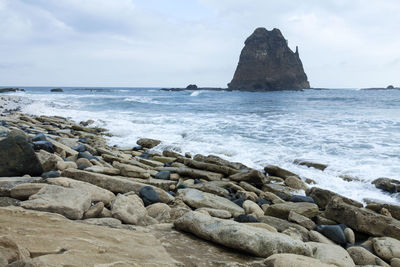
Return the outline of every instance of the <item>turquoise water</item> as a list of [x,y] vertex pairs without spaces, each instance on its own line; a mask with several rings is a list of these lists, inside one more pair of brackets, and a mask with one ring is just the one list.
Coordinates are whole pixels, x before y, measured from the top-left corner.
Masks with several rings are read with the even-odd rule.
[[[126,147],[135,145],[137,139],[141,137],[157,138],[163,141],[159,149],[170,148],[183,152],[214,154],[260,169],[267,164],[275,164],[298,173],[304,178],[311,178],[317,181],[318,186],[330,189],[358,200],[369,197],[390,201],[398,201],[376,189],[369,182],[379,177],[388,177],[400,180],[400,91],[314,90],[299,92],[272,92],[264,93],[197,91],[169,92],[161,91],[157,88],[97,88],[91,91],[80,88],[63,88],[65,93],[50,93],[50,88],[35,88],[25,87],[26,92],[16,93],[34,100],[22,110],[32,114],[61,115],[77,121],[94,119],[98,125],[109,129],[115,136],[109,139],[110,144]],[[310,168],[293,164],[293,159],[305,159],[328,164],[328,168],[323,172]],[[362,178],[366,182],[346,182],[339,178],[340,174]]]

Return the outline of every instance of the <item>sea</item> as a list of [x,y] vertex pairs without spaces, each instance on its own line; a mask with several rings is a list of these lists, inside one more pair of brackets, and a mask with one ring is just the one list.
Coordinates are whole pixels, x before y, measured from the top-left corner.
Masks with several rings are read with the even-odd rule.
[[[23,87],[25,92],[11,93],[31,99],[30,104],[23,107],[22,111],[33,115],[56,115],[66,117],[78,122],[91,119],[95,121],[95,125],[109,129],[113,136],[108,138],[109,144],[124,147],[134,147],[138,139],[144,137],[162,140],[161,145],[154,150],[170,149],[181,153],[190,152],[191,154],[216,155],[228,160],[241,162],[250,167],[262,170],[265,165],[277,165],[300,175],[302,179],[310,178],[316,181],[318,187],[328,189],[348,197],[361,201],[367,198],[396,203],[400,202],[397,196],[382,192],[370,182],[381,177],[400,179],[400,90],[368,90],[345,89],[265,92],[211,91],[204,90],[171,92],[153,88],[63,88],[64,93],[50,93],[50,87]],[[324,171],[295,164],[296,159],[308,160],[329,165]],[[343,181],[342,176],[354,177],[360,181]]]

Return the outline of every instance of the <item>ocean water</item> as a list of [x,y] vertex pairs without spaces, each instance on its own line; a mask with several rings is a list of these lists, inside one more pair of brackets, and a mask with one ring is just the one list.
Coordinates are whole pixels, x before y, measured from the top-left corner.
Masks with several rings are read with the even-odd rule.
[[[78,122],[90,119],[96,120],[96,125],[107,128],[114,136],[108,139],[110,144],[125,147],[134,146],[138,138],[145,137],[159,139],[163,141],[159,149],[170,148],[182,153],[186,152],[217,155],[232,161],[238,161],[254,168],[260,169],[269,164],[277,165],[297,173],[303,178],[315,179],[319,187],[326,188],[360,201],[367,197],[393,202],[400,202],[396,198],[375,188],[370,182],[378,177],[386,177],[400,179],[400,91],[323,90],[312,90],[301,92],[269,92],[265,93],[197,91],[167,92],[154,88],[94,88],[97,90],[82,90],[85,88],[64,88],[64,93],[50,93],[50,88],[24,87],[26,91],[15,93],[32,99],[32,103],[23,108],[24,112],[37,115],[58,115],[70,118]],[[323,172],[315,169],[293,164],[294,159],[303,159],[328,164],[328,168]],[[347,182],[338,177],[345,175],[357,177],[364,181]]]

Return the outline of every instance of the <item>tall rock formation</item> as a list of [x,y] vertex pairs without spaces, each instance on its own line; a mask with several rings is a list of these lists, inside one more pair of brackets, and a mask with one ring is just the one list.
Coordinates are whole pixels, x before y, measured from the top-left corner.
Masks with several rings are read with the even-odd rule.
[[279,29],[274,28],[271,32],[264,28],[257,28],[251,36],[249,36],[245,42],[245,46],[241,52],[239,62],[232,81],[228,85],[229,89],[237,90],[258,91],[291,90],[310,88],[302,63],[300,59],[297,47],[294,53],[288,46],[287,41],[282,34]]

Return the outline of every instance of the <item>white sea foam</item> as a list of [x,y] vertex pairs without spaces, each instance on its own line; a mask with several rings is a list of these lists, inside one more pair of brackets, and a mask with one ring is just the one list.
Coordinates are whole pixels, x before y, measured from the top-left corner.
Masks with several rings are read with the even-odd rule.
[[[393,202],[399,201],[374,187],[370,182],[379,177],[388,177],[395,178],[400,172],[398,157],[400,153],[399,140],[399,133],[395,131],[391,140],[387,132],[399,127],[398,123],[388,120],[387,116],[380,114],[368,114],[373,123],[364,120],[362,114],[349,114],[337,119],[321,112],[318,116],[325,116],[327,120],[319,120],[311,112],[307,118],[304,113],[288,112],[284,115],[272,112],[267,116],[262,113],[242,114],[231,114],[217,117],[214,113],[178,112],[147,112],[132,110],[121,112],[93,112],[82,110],[77,102],[78,96],[44,95],[32,95],[34,102],[24,108],[23,112],[39,115],[42,114],[68,117],[76,121],[94,119],[98,125],[109,129],[115,135],[109,138],[110,144],[126,147],[135,145],[138,138],[145,137],[164,140],[158,149],[171,148],[182,153],[186,152],[217,155],[229,160],[242,162],[250,167],[260,169],[269,164],[277,165],[299,174],[303,178],[310,178],[316,181],[319,187],[331,190],[360,201],[367,197]],[[328,164],[328,168],[323,172],[315,169],[293,164],[293,160],[300,158]],[[120,98],[125,102],[149,103],[157,105],[161,103],[150,96],[131,96]],[[356,176],[365,182],[347,182],[338,177],[342,175]],[[103,96],[112,98],[117,96]]]
[[202,93],[204,92],[200,90],[199,91],[195,91],[190,94],[190,96],[194,97],[197,96],[198,96]]

